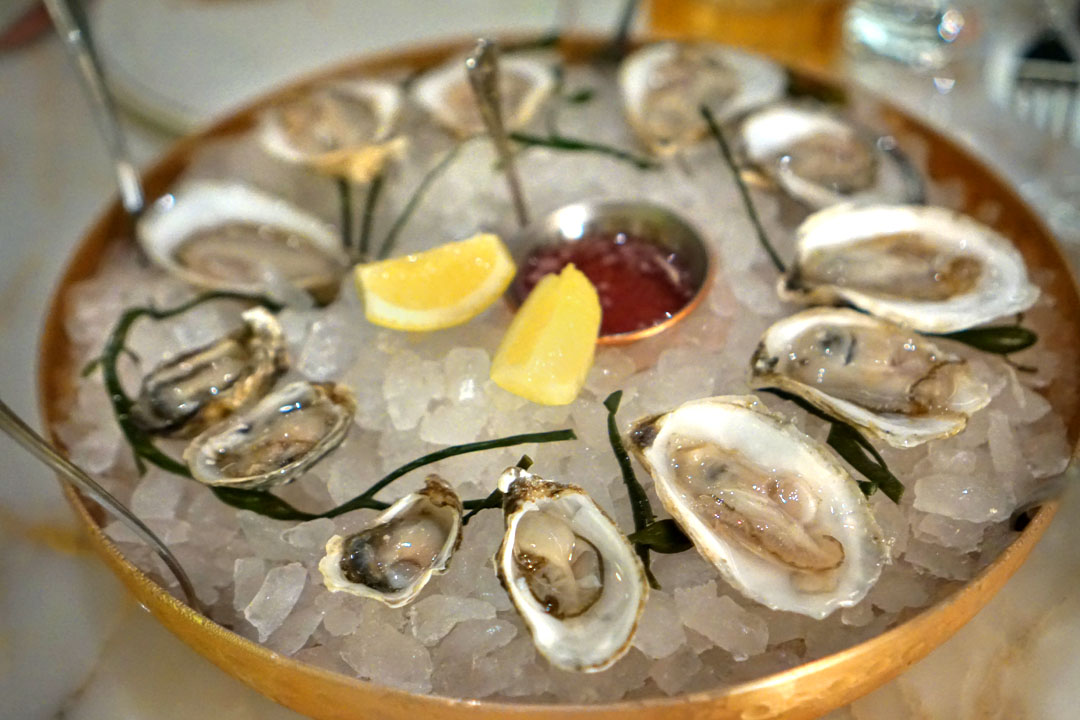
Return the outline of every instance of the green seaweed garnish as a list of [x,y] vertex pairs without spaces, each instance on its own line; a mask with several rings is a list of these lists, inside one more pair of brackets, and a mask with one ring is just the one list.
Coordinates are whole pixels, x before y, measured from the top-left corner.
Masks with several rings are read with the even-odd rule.
[[590,152],[610,157],[631,164],[639,170],[649,170],[657,168],[661,165],[654,159],[623,149],[597,142],[567,136],[557,133],[550,133],[544,136],[517,131],[509,134],[511,140],[527,147],[542,147],[555,150],[575,152]]
[[854,427],[814,406],[803,398],[781,389],[769,387],[760,390],[794,403],[809,413],[832,424],[826,441],[837,453],[862,475],[866,477],[866,481],[857,481],[862,492],[869,497],[879,489],[892,501],[898,505],[904,492],[904,487],[900,480],[890,471],[885,461],[871,443]]
[[[616,413],[621,402],[622,390],[610,394],[603,403],[608,412],[607,417],[607,424],[609,441],[619,466],[630,502],[636,534],[642,533],[651,524],[655,522],[655,515],[644,489],[636,477],[629,457],[622,443],[617,426]],[[640,558],[650,586],[656,589],[660,589],[659,583],[652,573],[650,566],[649,545],[635,543],[635,549]]]
[[1006,355],[1024,350],[1034,345],[1038,340],[1038,336],[1034,331],[1018,325],[966,329],[950,333],[938,334],[934,336],[956,341],[985,352],[995,354]]

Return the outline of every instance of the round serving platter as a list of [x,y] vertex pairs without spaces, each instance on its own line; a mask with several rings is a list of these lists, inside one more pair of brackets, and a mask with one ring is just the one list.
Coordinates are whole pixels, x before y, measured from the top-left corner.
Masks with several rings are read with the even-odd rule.
[[[418,695],[333,673],[281,656],[205,618],[184,605],[127,560],[103,532],[104,513],[68,485],[66,495],[88,528],[93,545],[135,596],[165,627],[221,668],[281,704],[312,717],[327,720],[366,717],[401,719],[424,715],[440,718],[702,718],[813,718],[856,699],[895,676],[943,642],[976,613],[1022,564],[1058,509],[1057,500],[1044,503],[1014,542],[991,564],[961,588],[896,627],[862,644],[781,673],[708,692],[590,706],[517,704]],[[924,169],[932,182],[961,184],[954,209],[973,215],[989,205],[997,209],[991,225],[1014,242],[1043,289],[1054,301],[1063,327],[1040,342],[1060,357],[1075,358],[1080,337],[1080,297],[1064,258],[1047,229],[1008,184],[953,143],[920,122],[855,89],[842,90],[851,98],[873,106],[883,128],[904,143],[910,140],[925,147]],[[67,289],[99,271],[107,244],[132,235],[129,220],[118,202],[113,202],[80,242],[59,282],[43,327],[38,371],[40,408],[48,429],[60,423],[76,377],[63,321],[68,308]],[[203,143],[250,130],[259,112],[282,96],[349,73],[428,68],[469,46],[467,41],[458,41],[367,58],[301,81],[240,110],[198,134],[182,139],[143,176],[149,198],[164,194]],[[1044,394],[1064,420],[1072,448],[1080,437],[1080,363],[1066,364]],[[559,48],[570,63],[593,56],[605,46],[596,38],[563,38]],[[836,91],[837,87],[819,78],[796,76],[797,80]]]

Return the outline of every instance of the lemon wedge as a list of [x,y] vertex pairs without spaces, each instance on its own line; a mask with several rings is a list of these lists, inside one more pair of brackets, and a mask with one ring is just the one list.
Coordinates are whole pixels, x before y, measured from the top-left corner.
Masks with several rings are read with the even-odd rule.
[[559,275],[546,275],[530,293],[513,319],[492,361],[490,376],[496,384],[506,390],[536,403],[546,405],[564,405],[573,402],[582,388],[593,360],[601,319],[601,308],[597,292],[586,276],[571,263]]
[[398,330],[419,331],[437,330],[462,324],[480,313],[503,294],[515,274],[515,265],[507,249],[497,235],[479,234],[465,240],[448,243],[426,251],[378,262],[358,265],[355,270],[357,289],[363,300],[367,319],[374,324]]

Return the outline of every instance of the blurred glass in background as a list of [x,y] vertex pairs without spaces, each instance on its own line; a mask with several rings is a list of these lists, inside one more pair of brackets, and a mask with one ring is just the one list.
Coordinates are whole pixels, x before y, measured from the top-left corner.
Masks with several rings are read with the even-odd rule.
[[857,52],[864,49],[916,68],[930,70],[942,68],[950,64],[955,58],[959,49],[969,42],[972,31],[964,12],[957,3],[946,0],[854,0],[847,11],[844,23],[845,42],[850,50]]
[[815,69],[828,69],[836,63],[841,49],[841,31],[845,0],[651,0],[649,14],[649,27],[657,36],[711,39],[769,55],[793,65]]

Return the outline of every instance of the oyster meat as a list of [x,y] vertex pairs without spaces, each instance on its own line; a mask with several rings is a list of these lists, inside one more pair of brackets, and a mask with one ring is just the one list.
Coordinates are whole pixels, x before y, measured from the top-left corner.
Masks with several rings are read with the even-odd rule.
[[595,672],[611,666],[628,650],[649,590],[641,563],[627,539],[581,487],[550,482],[514,466],[503,473],[498,486],[505,493],[503,505],[506,531],[495,560],[498,576],[530,632],[538,651],[557,667],[572,671]]
[[132,420],[145,431],[166,436],[190,438],[223,419],[239,408],[264,396],[289,365],[282,328],[273,314],[262,307],[253,307],[243,312],[243,328],[207,346],[190,351],[159,365],[144,377],[131,411]]
[[946,333],[961,330],[1029,309],[1039,297],[1039,289],[1029,281],[1023,258],[1010,241],[993,230],[955,211],[936,207],[898,205],[836,206],[812,214],[797,230],[795,261],[778,288],[782,298],[806,304],[848,303],[867,312],[923,332]]
[[264,397],[261,401],[220,424],[211,427],[192,440],[183,453],[183,458],[194,478],[207,485],[249,489],[264,489],[289,482],[306,472],[342,442],[351,424],[356,405],[351,392],[341,384],[298,381],[285,386]]
[[828,413],[863,428],[896,447],[911,447],[933,439],[948,437],[965,429],[969,417],[991,401],[988,387],[974,377],[966,361],[939,348],[928,339],[902,327],[850,309],[819,308],[807,310],[777,322],[765,332],[751,362],[753,382],[759,387],[775,386],[798,395]]
[[736,147],[742,163],[752,168],[789,195],[813,208],[820,208],[844,202],[922,202],[923,192],[921,177],[889,137],[878,137],[825,107],[809,103],[777,102],[749,112],[738,120],[735,131]]
[[319,563],[325,586],[334,593],[341,591],[375,599],[391,607],[401,607],[416,598],[433,575],[444,573],[454,552],[461,542],[462,504],[454,490],[439,475],[427,476],[424,488],[399,499],[377,517],[368,528],[347,537],[336,535],[327,542],[325,555]]
[[825,448],[764,407],[755,396],[723,396],[689,402],[665,414],[636,421],[630,432],[631,449],[652,475],[658,497],[704,557],[714,565],[726,581],[749,598],[775,609],[824,618],[839,608],[857,604],[876,581],[890,557],[882,533],[858,485]]
[[170,273],[193,285],[209,289],[259,293],[285,283],[306,291],[320,301],[328,301],[335,296],[348,263],[337,234],[319,219],[285,201],[242,184],[211,181],[185,183],[152,204],[139,220],[136,231],[141,246],[151,260]]
[[[457,57],[419,77],[413,85],[414,98],[437,123],[464,139],[485,132],[485,127],[466,73],[464,58]],[[502,114],[505,129],[510,132],[524,128],[554,90],[554,77],[549,67],[533,59],[506,54],[499,62],[499,84]]]
[[699,108],[706,104],[721,122],[758,105],[774,100],[781,96],[786,86],[786,75],[780,67],[766,59],[707,42],[693,43],[662,42],[645,46],[626,57],[619,70],[619,81],[628,122],[646,146],[656,154],[670,154],[696,142],[705,136],[708,129]]
[[287,162],[307,165],[322,172],[344,177],[358,183],[370,182],[382,169],[387,161],[403,150],[404,139],[391,137],[399,121],[403,105],[403,94],[399,86],[391,82],[363,79],[331,83],[294,97],[264,113],[260,119],[259,140],[269,153]]

